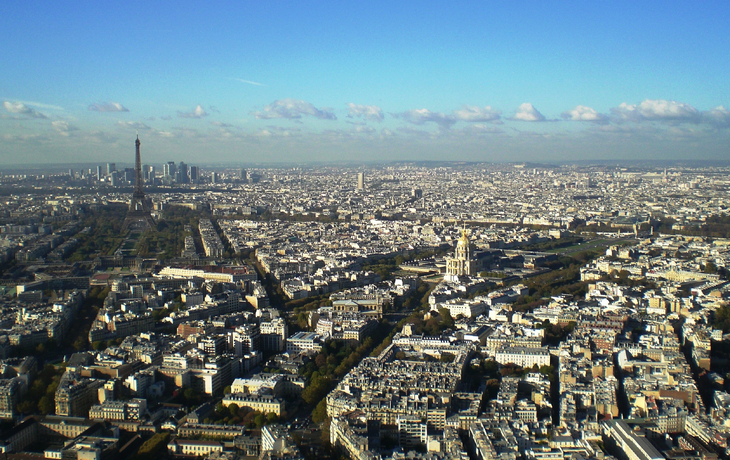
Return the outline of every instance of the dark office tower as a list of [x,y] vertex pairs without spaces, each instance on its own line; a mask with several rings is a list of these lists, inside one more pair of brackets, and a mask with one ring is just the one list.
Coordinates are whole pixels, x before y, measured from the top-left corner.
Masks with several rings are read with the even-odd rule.
[[243,168],[241,168],[240,171],[239,176],[241,181],[247,181],[248,178],[246,170]]
[[134,185],[135,177],[135,169],[131,168],[126,168],[125,167],[123,175],[125,184],[129,184]]
[[135,181],[133,194],[130,202],[130,206],[125,220],[123,226],[124,230],[142,229],[149,228],[154,228],[154,222],[151,216],[150,209],[143,190],[143,183],[140,148],[141,144],[138,135],[135,144],[136,148],[135,161]]
[[115,163],[107,163],[107,175],[111,175],[112,173],[116,171],[116,167]]
[[69,169],[69,175],[71,179],[74,179],[74,173],[73,169]]
[[188,168],[187,164],[181,161],[179,164],[178,168],[179,178],[178,183],[188,183]]
[[174,162],[170,161],[163,165],[163,175],[174,179],[175,178],[175,174],[177,170],[176,166]]
[[190,169],[190,173],[189,175],[191,184],[192,183],[197,183],[198,181],[199,174],[198,167],[196,166],[191,166]]
[[97,166],[96,169],[97,180],[101,180],[102,176],[102,168],[101,166]]
[[218,181],[218,176],[216,172],[212,172],[211,175],[211,182],[212,184],[216,184]]

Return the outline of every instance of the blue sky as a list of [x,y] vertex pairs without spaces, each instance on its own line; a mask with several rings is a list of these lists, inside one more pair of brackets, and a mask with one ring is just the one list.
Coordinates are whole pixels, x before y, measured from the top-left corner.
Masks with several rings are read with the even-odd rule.
[[134,135],[139,130],[145,161],[231,162],[384,161],[394,160],[561,161],[584,159],[728,159],[730,125],[730,3],[724,2],[326,2],[82,2],[5,0],[0,7],[0,164],[111,161],[132,157]]

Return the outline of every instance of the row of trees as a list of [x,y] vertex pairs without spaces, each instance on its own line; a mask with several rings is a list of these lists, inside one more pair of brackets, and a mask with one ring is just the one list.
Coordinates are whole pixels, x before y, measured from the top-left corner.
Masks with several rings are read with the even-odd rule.
[[55,394],[59,383],[62,376],[65,371],[65,365],[56,367],[51,364],[47,364],[38,374],[30,386],[27,392],[20,401],[17,406],[17,411],[21,414],[27,415],[39,413],[44,415],[55,413]]
[[329,341],[315,358],[313,362],[308,363],[300,373],[308,379],[308,384],[302,393],[302,398],[307,404],[315,406],[312,416],[312,419],[316,424],[326,420],[326,395],[333,389],[335,380],[343,376],[358,364],[364,357],[373,352],[377,344],[382,343],[385,338],[391,339],[393,328],[384,318],[373,334],[366,338],[364,342],[356,347],[339,341]]
[[392,278],[393,274],[399,270],[399,266],[407,262],[441,256],[449,252],[452,247],[448,244],[443,244],[436,248],[416,251],[406,254],[399,254],[395,256],[384,258],[368,264],[363,264],[363,271],[371,271],[380,275],[383,280]]
[[529,289],[529,294],[518,298],[513,307],[516,311],[530,311],[544,303],[543,298],[565,294],[576,296],[583,296],[586,292],[588,283],[580,280],[580,268],[600,254],[596,251],[586,251],[569,256],[565,256],[549,263],[548,266],[552,271],[529,279],[523,282]]
[[244,407],[240,407],[235,403],[225,407],[222,402],[217,404],[215,410],[204,422],[208,423],[226,425],[244,425],[248,428],[252,429],[261,427],[268,424],[278,423],[282,419],[287,418],[285,413],[280,417],[276,414],[272,412],[267,414]]
[[70,262],[84,261],[97,256],[112,255],[122,241],[122,227],[126,210],[126,205],[118,204],[111,204],[87,212],[86,217],[80,222],[83,228],[90,228],[89,232],[77,234],[75,238],[79,239],[79,244],[75,251],[66,259]]

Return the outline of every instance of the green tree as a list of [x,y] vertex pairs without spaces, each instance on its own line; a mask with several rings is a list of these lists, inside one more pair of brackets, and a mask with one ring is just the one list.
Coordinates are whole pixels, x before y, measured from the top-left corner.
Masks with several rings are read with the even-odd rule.
[[312,421],[315,423],[320,423],[324,421],[327,417],[326,404],[326,398],[323,398],[316,406],[312,413]]
[[41,397],[38,403],[38,409],[43,415],[52,414],[55,412],[55,395],[52,397],[47,395],[42,397]]
[[263,413],[259,413],[255,415],[254,420],[255,425],[260,428],[261,427],[266,423],[266,418]]

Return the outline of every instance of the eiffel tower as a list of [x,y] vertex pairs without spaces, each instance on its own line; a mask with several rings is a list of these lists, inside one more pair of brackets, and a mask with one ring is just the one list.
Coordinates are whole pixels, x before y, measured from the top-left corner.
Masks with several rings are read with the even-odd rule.
[[140,141],[138,135],[135,143],[136,147],[135,166],[135,182],[134,191],[130,203],[129,209],[123,225],[123,231],[132,230],[141,230],[155,228],[155,223],[151,215],[149,204],[145,196],[143,189],[143,177],[141,169]]

